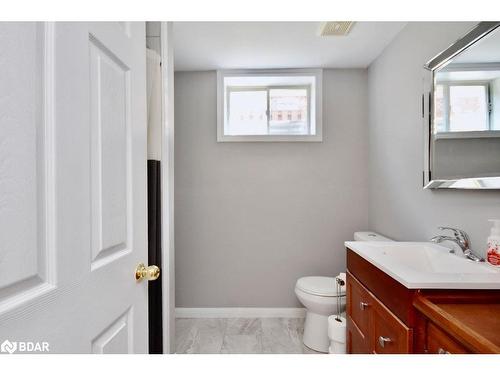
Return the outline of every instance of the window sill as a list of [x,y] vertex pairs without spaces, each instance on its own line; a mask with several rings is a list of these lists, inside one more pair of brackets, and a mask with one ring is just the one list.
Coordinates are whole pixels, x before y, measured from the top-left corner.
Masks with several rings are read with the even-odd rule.
[[240,135],[236,136],[222,135],[218,135],[217,142],[322,142],[322,135]]
[[436,133],[433,138],[437,140],[442,139],[451,139],[484,138],[500,138],[500,130],[495,130],[491,131],[472,131],[450,132]]

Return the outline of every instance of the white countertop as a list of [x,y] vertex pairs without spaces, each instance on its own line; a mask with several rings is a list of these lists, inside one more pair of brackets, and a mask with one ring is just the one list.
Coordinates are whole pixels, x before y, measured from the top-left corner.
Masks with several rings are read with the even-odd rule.
[[429,242],[400,242],[360,241],[347,241],[344,245],[409,289],[500,289],[500,269],[483,262],[477,263],[460,256],[449,253],[449,248]]

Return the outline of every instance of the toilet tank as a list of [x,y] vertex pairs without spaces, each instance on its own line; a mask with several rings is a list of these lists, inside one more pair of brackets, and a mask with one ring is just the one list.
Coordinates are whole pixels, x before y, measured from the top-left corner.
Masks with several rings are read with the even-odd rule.
[[394,241],[375,232],[365,231],[362,232],[355,232],[354,235],[354,240],[357,241]]

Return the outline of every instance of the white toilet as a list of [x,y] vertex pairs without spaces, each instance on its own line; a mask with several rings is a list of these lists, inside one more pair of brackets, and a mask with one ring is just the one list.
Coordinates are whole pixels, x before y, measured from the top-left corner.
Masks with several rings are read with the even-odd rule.
[[[306,346],[318,352],[328,352],[330,343],[328,335],[328,318],[330,315],[337,314],[337,297],[336,280],[332,277],[311,276],[300,278],[297,282],[295,288],[295,292],[299,300],[306,308],[306,317],[304,327],[303,341]],[[354,241],[392,241],[392,240],[373,232],[354,232]],[[345,312],[345,306],[346,300],[345,295],[346,291],[345,284],[341,290],[341,312]]]
[[[303,341],[306,346],[318,352],[327,352],[330,344],[328,336],[328,317],[333,314],[337,314],[337,299],[336,280],[332,277],[311,276],[300,278],[297,282],[295,288],[295,292],[299,300],[306,308],[306,317],[304,327]],[[345,285],[341,288],[340,300],[341,304],[340,307],[342,313],[345,309]]]
[[391,239],[383,236],[377,233],[368,231],[362,231],[364,232],[359,231],[361,232],[355,232],[354,235],[354,241],[380,241],[389,242],[394,241]]

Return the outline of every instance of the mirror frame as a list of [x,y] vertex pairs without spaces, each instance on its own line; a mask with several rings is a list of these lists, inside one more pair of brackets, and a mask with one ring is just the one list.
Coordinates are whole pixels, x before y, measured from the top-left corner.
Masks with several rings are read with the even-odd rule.
[[440,180],[432,179],[431,163],[432,159],[431,151],[433,115],[432,112],[434,85],[434,76],[437,70],[445,66],[456,56],[499,27],[500,27],[500,22],[481,22],[461,38],[427,62],[424,66],[424,77],[423,79],[424,89],[422,97],[422,115],[424,123],[424,160],[423,183],[424,189],[469,189],[478,190],[487,189],[491,190],[500,189],[500,176],[496,177],[478,177],[459,179],[442,179]]

